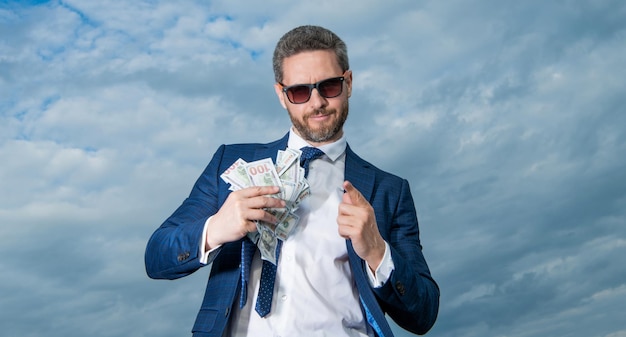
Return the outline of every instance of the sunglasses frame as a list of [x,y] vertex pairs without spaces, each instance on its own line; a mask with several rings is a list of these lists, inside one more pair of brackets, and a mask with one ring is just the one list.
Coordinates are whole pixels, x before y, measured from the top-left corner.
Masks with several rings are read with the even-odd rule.
[[[282,87],[282,91],[286,96],[289,101],[293,104],[303,104],[309,101],[311,97],[313,89],[317,89],[321,97],[328,98],[332,98],[340,96],[343,92],[343,84],[345,80],[345,76],[340,76],[338,77],[334,77],[325,79],[312,84],[297,84],[289,86],[285,86],[283,83],[279,83]],[[338,80],[341,86],[338,94],[333,96],[326,96],[319,90],[319,86],[323,84],[328,81],[333,81]],[[307,100],[297,103],[291,100],[289,93],[288,95],[288,90],[297,87],[307,87],[309,90]]]

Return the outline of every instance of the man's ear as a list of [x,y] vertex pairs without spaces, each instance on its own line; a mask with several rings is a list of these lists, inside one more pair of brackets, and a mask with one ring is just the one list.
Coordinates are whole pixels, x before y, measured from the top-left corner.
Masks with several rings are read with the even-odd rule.
[[285,95],[283,94],[282,87],[279,83],[275,83],[274,86],[275,91],[277,96],[278,96],[279,101],[285,110],[287,108],[285,100]]
[[351,97],[352,87],[352,79],[353,79],[351,70],[348,70],[346,73],[345,78],[347,90],[347,96],[350,97]]

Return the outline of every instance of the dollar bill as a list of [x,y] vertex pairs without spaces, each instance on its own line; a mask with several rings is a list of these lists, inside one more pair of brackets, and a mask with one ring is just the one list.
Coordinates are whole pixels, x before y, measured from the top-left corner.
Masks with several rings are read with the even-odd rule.
[[300,150],[289,148],[283,151],[279,151],[277,158],[276,169],[280,177],[284,172],[294,166],[299,166],[299,159],[302,153]]
[[307,181],[303,180],[298,183],[300,184],[299,189],[297,196],[291,205],[292,209],[297,209],[302,201],[310,195],[310,187]]
[[225,181],[231,185],[231,190],[237,190],[242,189],[253,186],[251,181],[246,170],[247,162],[240,158],[232,164],[229,168],[222,173],[220,177]]
[[270,262],[276,266],[276,255],[277,239],[275,234],[273,230],[268,226],[258,225],[259,239],[257,245],[260,251],[262,259]]
[[293,198],[294,200],[294,194],[297,193],[297,184],[293,182],[282,180],[281,179],[282,191],[281,190],[283,199],[286,203],[289,208],[292,208]]
[[284,165],[283,158],[285,153],[286,152],[282,150],[278,150],[276,158],[275,167],[277,172],[279,172],[279,176],[280,176],[280,172],[283,168],[285,164]]
[[[282,187],[280,179],[273,163],[270,158],[264,158],[266,159],[259,160],[245,164],[245,169],[251,182],[253,186],[277,186]],[[271,195],[277,197],[282,198],[281,191],[276,195]]]
[[226,183],[230,184],[229,190],[235,191],[253,186],[280,186],[280,192],[269,196],[283,199],[286,203],[286,208],[270,208],[264,209],[277,219],[276,224],[260,221],[256,222],[257,231],[247,236],[258,246],[262,258],[276,265],[276,248],[279,240],[285,241],[298,225],[300,218],[295,213],[302,201],[310,195],[310,187],[304,176],[304,170],[300,165],[301,150],[288,148],[277,152],[275,165],[271,158],[267,158],[248,163],[241,158],[236,161],[226,170],[220,176]]
[[[277,220],[276,224],[281,222],[286,218],[289,213],[291,213],[289,208],[267,208],[266,211],[271,214],[277,219]],[[271,225],[274,226],[276,225]]]
[[299,216],[293,213],[288,213],[283,221],[279,222],[275,230],[275,234],[278,239],[285,241],[291,232],[297,225],[300,219]]

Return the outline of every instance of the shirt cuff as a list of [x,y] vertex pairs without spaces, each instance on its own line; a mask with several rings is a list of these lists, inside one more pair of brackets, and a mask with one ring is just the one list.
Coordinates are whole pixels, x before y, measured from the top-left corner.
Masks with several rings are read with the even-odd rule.
[[209,222],[212,218],[212,216],[207,219],[204,225],[200,244],[199,245],[199,249],[200,263],[205,265],[209,264],[214,260],[218,250],[221,248],[221,245],[213,248],[208,251],[205,250],[206,246],[207,236],[207,231]]
[[386,283],[395,267],[392,259],[389,245],[385,241],[385,250],[383,258],[381,262],[378,267],[374,273],[368,265],[367,268],[367,272],[370,284],[372,287],[377,288],[382,287]]

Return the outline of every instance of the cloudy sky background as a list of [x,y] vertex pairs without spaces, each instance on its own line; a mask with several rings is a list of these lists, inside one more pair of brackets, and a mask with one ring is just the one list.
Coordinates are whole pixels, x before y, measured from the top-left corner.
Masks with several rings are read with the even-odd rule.
[[182,201],[220,143],[271,141],[286,133],[290,121],[274,95],[271,56],[276,40],[286,31],[300,24],[319,24],[334,30],[348,43],[355,83],[346,131],[350,145],[373,164],[409,179],[417,208],[425,255],[442,292],[440,316],[429,337],[536,336],[625,337],[626,333],[626,91],[626,2],[620,0],[578,1],[325,1],[151,1],[0,1],[0,335],[5,336],[188,336],[202,298],[208,268],[177,281],[153,281],[144,274],[143,255],[147,238]]

